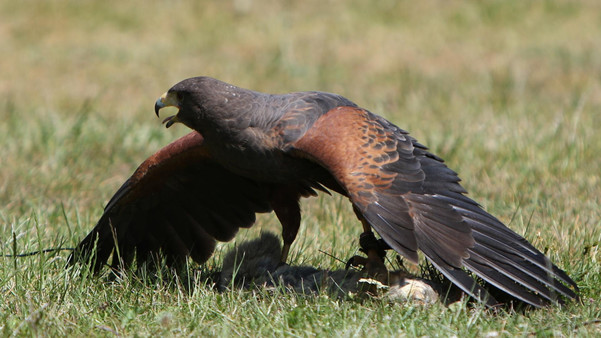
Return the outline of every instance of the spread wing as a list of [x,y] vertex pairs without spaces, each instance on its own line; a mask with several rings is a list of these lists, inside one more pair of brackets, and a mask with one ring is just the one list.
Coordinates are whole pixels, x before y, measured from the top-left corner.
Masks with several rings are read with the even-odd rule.
[[190,255],[198,263],[206,261],[212,254],[216,241],[227,241],[232,239],[240,227],[248,227],[255,223],[255,213],[272,211],[268,199],[268,188],[256,182],[233,174],[213,162],[203,146],[203,138],[198,132],[192,132],[161,149],[141,164],[130,178],[125,182],[108,203],[98,223],[90,233],[76,248],[68,262],[93,258],[94,269],[98,271],[113,253],[112,266],[123,264],[127,266],[136,258],[139,264],[151,259],[159,252],[164,253],[168,264],[180,263]]
[[453,282],[469,294],[492,306],[497,303],[462,267],[466,268],[491,284],[515,297],[535,306],[541,306],[562,297],[576,298],[577,286],[567,275],[524,239],[479,207],[477,203],[465,196],[456,173],[404,131],[379,116],[355,107],[337,107],[320,116],[303,136],[290,144],[292,154],[311,159],[328,170],[343,188],[355,207],[384,240],[396,251],[414,262],[418,260],[417,249],[421,250],[432,264]]

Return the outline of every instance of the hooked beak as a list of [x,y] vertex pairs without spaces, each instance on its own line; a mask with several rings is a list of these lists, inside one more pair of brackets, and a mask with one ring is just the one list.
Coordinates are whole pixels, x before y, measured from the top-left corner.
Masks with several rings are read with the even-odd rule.
[[[160,96],[155,103],[155,107],[154,107],[157,117],[159,117],[159,113],[160,109],[171,106],[179,109],[179,102],[175,94],[171,92],[167,92]],[[170,116],[163,120],[162,123],[166,123],[166,128],[168,128],[176,122],[180,122],[177,115]]]

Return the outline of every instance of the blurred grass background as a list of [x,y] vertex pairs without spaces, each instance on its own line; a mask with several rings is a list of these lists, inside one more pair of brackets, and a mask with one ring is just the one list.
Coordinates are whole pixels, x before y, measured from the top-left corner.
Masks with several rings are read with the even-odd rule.
[[[289,318],[291,297],[282,302],[273,320],[256,319],[255,331],[245,331],[235,320],[259,315],[251,311],[272,305],[252,302],[227,320],[219,316],[207,322],[182,308],[178,292],[126,285],[108,298],[116,302],[103,312],[97,309],[107,286],[92,279],[72,290],[68,285],[80,281],[62,273],[65,254],[18,260],[0,259],[0,331],[4,334],[136,334],[294,334],[432,334],[438,325],[444,325],[446,334],[478,335],[491,331],[513,334],[539,333],[537,324],[550,329],[541,333],[599,332],[599,326],[585,324],[601,316],[600,244],[601,240],[601,136],[601,3],[594,1],[486,1],[482,2],[406,1],[184,1],[1,1],[0,9],[0,252],[13,252],[13,233],[20,252],[62,244],[72,246],[91,229],[108,199],[141,161],[165,144],[189,131],[183,126],[164,130],[151,109],[157,97],[180,79],[205,74],[246,88],[275,93],[308,90],[336,92],[408,130],[459,173],[472,197],[547,254],[581,284],[584,303],[565,312],[553,311],[550,322],[539,314],[457,320],[442,308],[440,317],[424,309],[392,309],[380,304],[340,304],[333,300],[307,300],[303,311]],[[327,268],[339,268],[341,264],[317,251],[321,249],[344,259],[355,253],[360,227],[345,200],[328,197],[304,201],[303,228],[293,248],[293,263],[305,263]],[[134,316],[126,323],[122,318],[132,302],[131,290],[141,295],[137,302],[156,291],[167,301],[149,309],[151,319]],[[244,295],[218,296],[207,291],[195,300],[200,308],[211,306],[228,315]],[[261,216],[255,229],[241,233],[240,239],[253,238],[261,230],[281,231],[274,216]],[[55,311],[32,325],[31,315]],[[88,306],[93,314],[83,325],[81,315]],[[59,303],[47,290],[62,289]],[[180,315],[163,325],[163,313]],[[219,297],[231,297],[230,303],[212,304]],[[322,313],[314,309],[326,306],[340,309]],[[359,324],[343,323],[344,319],[358,317]],[[186,319],[197,322],[199,326],[182,326]],[[322,317],[338,323],[323,326]],[[402,320],[381,319],[401,314]]]

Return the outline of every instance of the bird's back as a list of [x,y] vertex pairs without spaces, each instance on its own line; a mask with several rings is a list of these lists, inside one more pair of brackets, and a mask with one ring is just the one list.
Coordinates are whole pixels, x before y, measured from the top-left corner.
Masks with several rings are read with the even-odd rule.
[[236,122],[241,128],[229,128],[227,136],[215,135],[216,142],[211,141],[211,135],[206,135],[207,144],[211,147],[214,159],[228,169],[240,175],[261,181],[270,182],[277,182],[308,178],[315,175],[314,171],[321,171],[316,164],[296,156],[288,156],[288,152],[293,151],[291,144],[302,138],[315,122],[322,116],[332,109],[341,106],[357,107],[353,102],[339,95],[322,92],[313,91],[276,95],[256,93],[252,108],[241,105],[236,115],[245,117],[244,121]]

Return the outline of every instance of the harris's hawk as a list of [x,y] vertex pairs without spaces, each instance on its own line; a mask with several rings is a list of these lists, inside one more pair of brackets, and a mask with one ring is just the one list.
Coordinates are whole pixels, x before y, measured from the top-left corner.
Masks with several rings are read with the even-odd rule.
[[289,248],[297,235],[301,218],[299,199],[329,190],[347,196],[363,226],[365,238],[374,238],[371,229],[381,236],[381,241],[361,241],[369,260],[381,260],[383,246],[391,248],[410,261],[417,263],[419,249],[433,265],[462,290],[490,306],[497,304],[496,300],[472,278],[468,271],[515,298],[537,307],[565,299],[577,298],[578,288],[573,280],[522,237],[511,230],[466,196],[457,174],[406,132],[385,119],[362,108],[342,96],[321,92],[302,92],[279,95],[266,94],[237,87],[209,77],[195,77],[177,83],[156,101],[155,112],[167,106],[178,107],[178,113],[165,119],[167,128],[178,121],[195,130],[161,149],[141,164],[110,200],[96,226],[77,247],[69,261],[73,262],[93,257],[92,266],[97,271],[113,256],[112,266],[128,267],[135,259],[141,264],[161,251],[168,264],[182,263],[189,257],[201,264],[212,255],[216,242],[232,240],[239,228],[253,226],[256,213],[275,212],[283,227],[282,263],[286,261]]

